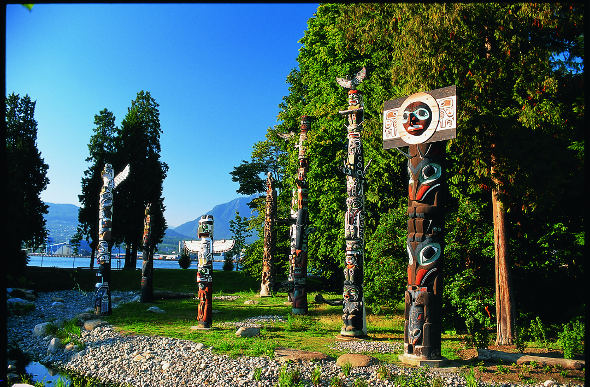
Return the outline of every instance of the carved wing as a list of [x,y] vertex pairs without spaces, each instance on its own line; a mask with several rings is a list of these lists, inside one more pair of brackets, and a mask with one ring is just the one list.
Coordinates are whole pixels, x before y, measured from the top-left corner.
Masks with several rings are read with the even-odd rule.
[[278,136],[284,140],[287,140],[292,137],[295,133],[296,132],[290,132],[286,133],[277,133]]
[[185,249],[190,253],[197,253],[201,251],[204,243],[202,240],[193,240],[189,241],[183,241]]
[[235,240],[231,239],[228,240],[225,239],[221,240],[217,240],[213,242],[213,253],[216,254],[223,253],[228,251],[232,249],[235,245]]
[[114,178],[114,188],[115,188],[127,178],[129,174],[130,170],[130,164],[127,164],[125,168]]
[[366,75],[366,68],[364,67],[355,75],[353,83],[355,84],[355,86],[359,84],[365,79]]
[[345,88],[352,88],[352,81],[348,79],[342,78],[336,78],[337,83],[341,86]]

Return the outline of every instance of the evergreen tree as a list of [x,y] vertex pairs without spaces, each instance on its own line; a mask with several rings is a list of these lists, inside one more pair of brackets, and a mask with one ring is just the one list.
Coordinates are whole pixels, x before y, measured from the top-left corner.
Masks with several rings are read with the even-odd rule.
[[[248,229],[248,218],[242,217],[240,216],[238,211],[236,211],[234,219],[229,221],[229,227],[232,234],[232,238],[235,242],[233,252],[229,254],[230,258],[234,253],[239,255],[242,250],[247,247],[245,239],[251,235],[251,233]],[[252,272],[258,265],[254,262],[239,262],[243,267],[246,272]],[[224,271],[226,269],[224,263]],[[233,263],[232,266],[233,269]]]
[[102,185],[102,179],[101,174],[106,163],[113,163],[115,155],[115,138],[117,131],[114,114],[105,108],[94,116],[94,129],[88,145],[89,155],[86,159],[86,162],[90,163],[89,167],[84,171],[84,175],[81,180],[81,195],[79,195],[79,200],[81,204],[78,214],[78,223],[77,235],[89,242],[92,251],[90,261],[90,267],[94,267],[94,257],[98,242],[99,200],[99,196]]
[[144,211],[146,203],[152,202],[151,213],[153,227],[151,231],[152,249],[162,241],[167,225],[163,215],[164,208],[162,193],[163,181],[167,175],[168,165],[160,160],[160,136],[162,132],[160,125],[158,104],[149,92],[140,91],[132,102],[116,136],[116,156],[113,164],[116,172],[120,171],[127,164],[131,164],[131,171],[125,183],[116,190],[114,195],[113,238],[115,245],[124,241],[126,245],[125,268],[136,268],[137,252],[141,245]]
[[6,259],[5,266],[6,272],[11,275],[21,273],[28,261],[27,255],[22,251],[22,247],[37,247],[44,243],[47,236],[44,216],[47,212],[48,207],[40,198],[40,194],[46,187],[49,181],[46,175],[48,167],[37,148],[37,123],[34,117],[35,103],[28,95],[21,97],[17,94],[11,93],[6,99],[5,112],[6,134],[6,170],[7,178],[5,187],[6,201],[6,218],[11,220],[10,226],[6,228],[8,245],[5,255]]

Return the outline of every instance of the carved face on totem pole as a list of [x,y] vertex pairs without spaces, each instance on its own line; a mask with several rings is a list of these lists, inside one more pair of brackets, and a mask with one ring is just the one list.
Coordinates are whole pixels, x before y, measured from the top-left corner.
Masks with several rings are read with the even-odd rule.
[[429,127],[432,120],[432,112],[429,106],[425,103],[421,101],[417,101],[408,105],[402,113],[401,121],[404,129],[410,134],[416,136],[420,135]]
[[199,220],[197,236],[200,238],[212,238],[213,236],[213,216],[211,215],[203,215],[201,219]]

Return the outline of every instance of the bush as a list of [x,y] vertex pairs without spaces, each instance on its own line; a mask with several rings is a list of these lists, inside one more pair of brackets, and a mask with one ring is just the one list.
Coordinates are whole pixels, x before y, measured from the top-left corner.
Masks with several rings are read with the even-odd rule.
[[568,359],[572,359],[575,354],[579,354],[584,352],[584,343],[583,345],[585,327],[583,321],[576,320],[564,324],[562,332],[557,333],[559,337],[558,342],[564,354],[564,358]]
[[224,261],[223,268],[224,271],[233,271],[234,267],[233,259],[233,255],[228,253],[226,253],[224,257]]
[[180,267],[183,269],[187,269],[190,267],[191,263],[190,257],[187,251],[185,251],[187,250],[183,251],[180,257],[178,262]]

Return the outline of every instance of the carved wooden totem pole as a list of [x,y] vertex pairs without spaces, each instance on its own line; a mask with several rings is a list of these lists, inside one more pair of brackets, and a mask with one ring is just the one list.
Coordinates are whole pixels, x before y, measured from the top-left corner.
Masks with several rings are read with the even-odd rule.
[[212,280],[213,264],[213,215],[203,215],[199,221],[197,236],[202,240],[201,247],[198,252],[198,269],[197,273],[198,295],[199,301],[197,318],[198,322],[198,327],[203,328],[210,328],[212,323]]
[[144,227],[142,242],[144,250],[143,255],[141,285],[141,302],[144,303],[153,301],[153,252],[151,244],[151,203],[148,203],[145,210]]
[[290,261],[289,281],[293,284],[291,300],[293,314],[307,314],[308,308],[306,286],[307,268],[308,236],[311,231],[309,220],[308,207],[308,184],[306,179],[308,168],[308,160],[306,152],[307,148],[307,132],[310,128],[310,116],[302,116],[301,121],[299,142],[297,146],[299,166],[297,179],[295,181],[296,187],[293,191],[293,196],[291,206],[291,213],[292,223],[290,229],[291,244]]
[[408,159],[408,173],[409,177],[408,190],[408,226],[407,249],[409,262],[407,270],[408,276],[407,290],[405,296],[404,355],[400,356],[401,361],[412,364],[427,364],[437,366],[441,360],[441,308],[444,237],[444,197],[446,193],[445,174],[445,140],[456,137],[456,88],[453,86],[416,94],[384,103],[384,149],[408,146],[408,154],[401,151]]
[[111,295],[109,286],[110,278],[110,252],[109,243],[111,239],[113,206],[113,191],[119,184],[127,178],[130,168],[128,164],[123,171],[114,177],[113,165],[106,163],[101,175],[103,182],[99,196],[99,214],[98,237],[97,260],[98,267],[96,289],[94,304],[95,315],[109,315],[112,313],[111,304]]
[[355,88],[366,77],[366,69],[364,68],[351,80],[337,78],[337,82],[343,87],[350,89],[348,93],[348,109],[338,113],[346,116],[348,123],[348,154],[342,170],[346,176],[347,198],[346,202],[347,208],[345,215],[346,265],[344,270],[343,303],[343,326],[340,334],[344,336],[361,337],[367,335],[366,316],[363,287],[364,237],[364,195],[365,173],[361,135],[363,120],[363,107],[362,94]]
[[276,234],[275,225],[277,208],[276,197],[276,191],[274,187],[274,182],[271,173],[268,171],[267,180],[267,189],[265,215],[264,234],[264,247],[263,258],[262,275],[260,295],[262,297],[267,297],[271,296],[271,291],[274,281],[274,259],[276,239]]

